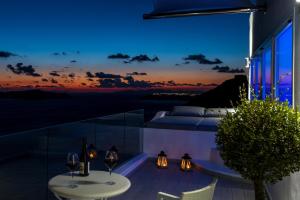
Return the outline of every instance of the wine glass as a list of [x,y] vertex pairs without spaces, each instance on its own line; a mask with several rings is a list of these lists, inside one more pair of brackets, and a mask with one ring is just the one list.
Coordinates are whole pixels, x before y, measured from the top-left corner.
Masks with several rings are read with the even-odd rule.
[[118,161],[118,154],[116,149],[114,148],[112,148],[106,152],[105,158],[104,162],[109,171],[110,175],[111,175],[112,170],[116,165]]
[[[75,171],[78,170],[79,166],[79,158],[77,153],[68,153],[67,157],[67,161],[66,165],[68,168],[71,174],[72,178],[73,181],[73,176]],[[77,187],[77,185],[71,184],[70,187],[73,188]]]

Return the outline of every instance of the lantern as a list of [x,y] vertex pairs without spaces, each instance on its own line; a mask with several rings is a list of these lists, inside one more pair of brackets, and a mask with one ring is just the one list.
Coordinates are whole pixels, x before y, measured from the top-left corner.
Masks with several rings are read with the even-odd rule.
[[189,155],[189,154],[186,153],[186,155],[185,153],[181,160],[180,166],[181,170],[186,171],[190,171],[192,169],[192,165],[191,160],[192,159]]
[[164,151],[161,151],[158,155],[156,164],[158,168],[166,168],[168,167],[168,163],[167,156]]
[[90,145],[89,146],[87,152],[88,152],[88,156],[90,160],[93,160],[97,158],[97,151],[96,147],[92,144]]

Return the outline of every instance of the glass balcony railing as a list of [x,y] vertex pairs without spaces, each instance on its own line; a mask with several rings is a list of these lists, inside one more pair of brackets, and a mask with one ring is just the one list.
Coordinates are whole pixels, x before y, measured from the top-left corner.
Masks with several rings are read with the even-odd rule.
[[11,200],[43,200],[56,199],[48,189],[48,180],[54,176],[69,171],[66,167],[67,152],[76,152],[80,155],[82,138],[87,138],[88,144],[94,144],[98,151],[98,155],[97,159],[91,162],[91,170],[107,170],[104,165],[104,154],[112,145],[116,146],[120,154],[120,158],[119,165],[142,152],[142,144],[141,140],[144,121],[144,110],[129,111],[131,112],[122,113],[70,123],[35,130],[12,134],[4,136],[0,136],[0,199]]

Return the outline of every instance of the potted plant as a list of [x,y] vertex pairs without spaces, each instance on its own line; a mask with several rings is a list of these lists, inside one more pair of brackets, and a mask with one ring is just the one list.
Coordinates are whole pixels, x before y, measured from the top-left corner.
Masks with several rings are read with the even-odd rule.
[[254,185],[256,200],[265,200],[266,196],[265,183],[275,183],[284,177],[300,170],[300,113],[295,109],[289,107],[287,102],[283,103],[277,101],[270,98],[263,100],[259,100],[255,99],[250,101],[243,97],[241,102],[237,107],[235,113],[228,113],[221,122],[219,126],[216,138],[217,147],[226,166],[240,173],[242,177],[252,181]]

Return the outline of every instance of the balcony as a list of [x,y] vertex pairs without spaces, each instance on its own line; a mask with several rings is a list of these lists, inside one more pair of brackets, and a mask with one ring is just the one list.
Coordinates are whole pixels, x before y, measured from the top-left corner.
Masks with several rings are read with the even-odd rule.
[[[0,189],[1,199],[11,200],[15,199],[22,200],[52,200],[56,199],[52,193],[48,190],[48,181],[53,177],[59,174],[69,172],[65,166],[68,152],[79,152],[81,147],[81,141],[83,137],[87,138],[89,144],[94,144],[99,152],[96,160],[91,162],[91,170],[107,170],[103,162],[105,151],[114,145],[119,149],[120,155],[120,161],[114,172],[127,176],[131,182],[131,188],[125,194],[111,199],[121,199],[125,200],[138,199],[156,199],[156,195],[160,191],[178,195],[182,192],[202,188],[209,184],[214,176],[218,176],[219,180],[215,192],[214,199],[235,199],[244,200],[253,199],[254,195],[252,185],[238,177],[232,176],[231,172],[225,173],[214,165],[208,162],[200,160],[201,156],[207,157],[206,153],[200,152],[195,158],[195,168],[190,172],[182,172],[179,168],[178,160],[171,158],[168,169],[160,170],[155,165],[154,154],[150,153],[148,141],[151,141],[153,147],[153,139],[158,138],[160,133],[159,130],[153,130],[157,133],[152,140],[149,139],[151,132],[144,127],[144,115],[143,109],[96,118],[29,131],[3,136],[0,137]],[[186,138],[191,137],[191,133],[182,133],[178,130],[174,133],[170,130],[165,130],[169,132],[171,138],[175,136],[171,134],[186,134]],[[161,148],[162,143],[157,141],[157,145],[155,148],[151,147],[151,151],[155,151]],[[198,151],[204,151],[202,146]],[[199,135],[200,141],[203,136]],[[194,146],[187,148],[191,150]],[[206,136],[211,133],[205,133]]]

